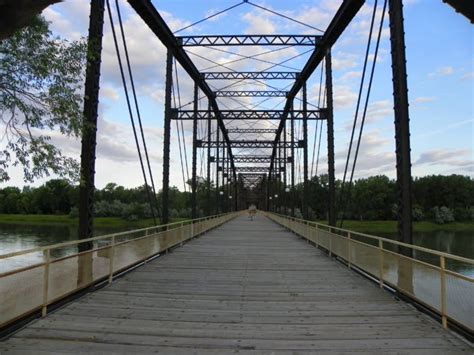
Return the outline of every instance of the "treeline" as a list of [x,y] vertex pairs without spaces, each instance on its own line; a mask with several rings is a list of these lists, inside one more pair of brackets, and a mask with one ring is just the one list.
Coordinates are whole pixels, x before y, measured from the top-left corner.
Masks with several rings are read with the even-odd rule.
[[[455,221],[474,221],[474,180],[468,176],[454,175],[447,176],[439,175],[431,175],[414,179],[412,183],[413,197],[412,215],[415,221],[428,220],[440,223],[445,223]],[[338,216],[340,219],[343,213],[345,219],[360,220],[387,220],[396,219],[397,206],[396,187],[396,181],[381,175],[357,180],[350,186],[345,184],[341,199],[341,181],[336,181],[336,196]],[[310,212],[313,219],[325,219],[327,211],[328,191],[328,180],[327,175],[312,178],[310,185],[310,196],[309,200]],[[302,186],[298,186],[298,192],[302,195]]]
[[[447,176],[432,175],[413,179],[413,220],[430,220],[440,223],[455,221],[474,221],[474,180],[468,176],[454,175]],[[336,197],[339,219],[344,214],[344,219],[367,220],[390,220],[396,218],[397,202],[395,181],[382,175],[357,180],[350,186],[346,185],[341,196],[341,181],[336,181]],[[65,180],[54,179],[37,188],[26,186],[22,189],[15,187],[0,188],[0,214],[69,214],[73,217],[77,216],[78,196],[78,186],[72,185]],[[95,215],[101,217],[119,217],[130,220],[135,219],[150,218],[152,214],[145,187],[127,188],[110,182],[102,189],[97,189],[95,193]],[[326,219],[328,204],[328,179],[326,174],[310,180],[309,205],[311,219]],[[176,187],[171,187],[169,194],[170,217],[190,217],[190,192],[180,192]],[[295,193],[289,192],[285,193],[282,186],[272,188],[273,193],[280,193],[278,201],[273,200],[273,207],[283,211],[282,206],[292,206],[292,197],[297,210],[301,210],[301,197],[304,189],[300,184],[295,187]],[[199,178],[197,197],[198,215],[204,216],[209,209],[213,215],[216,210],[215,199],[216,189],[211,183],[211,206],[207,206],[207,194],[206,181]],[[243,187],[239,187],[239,208],[246,208],[245,198],[250,195],[257,196],[259,208],[264,208],[266,187],[262,184],[256,192],[244,191]],[[229,210],[232,201],[222,197],[219,211]],[[158,208],[161,207],[161,191],[157,195]],[[161,214],[155,210],[156,215]]]
[[[70,184],[67,180],[59,179],[53,179],[38,187],[25,186],[21,189],[17,187],[7,187],[0,189],[0,214],[49,214],[64,215],[68,214],[72,217],[78,217],[79,186]],[[96,189],[95,193],[94,214],[98,217],[119,217],[129,220],[152,218],[152,209],[150,205],[145,185],[134,188],[126,188],[113,183],[109,183],[102,189]],[[190,192],[180,192],[177,187],[171,187],[169,191],[170,207],[170,217],[190,217],[191,213],[190,204]],[[201,180],[198,186],[198,194],[199,215],[203,216],[207,205],[205,185]],[[152,196],[154,216],[160,216],[161,198],[161,191],[157,194],[156,205]]]

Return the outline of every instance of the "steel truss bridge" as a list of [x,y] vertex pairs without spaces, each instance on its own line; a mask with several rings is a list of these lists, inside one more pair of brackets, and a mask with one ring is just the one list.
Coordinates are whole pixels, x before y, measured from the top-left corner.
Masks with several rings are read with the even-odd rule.
[[[166,48],[162,194],[158,202],[141,122],[118,1],[113,12],[108,0],[91,0],[84,106],[79,212],[79,240],[0,255],[0,260],[16,260],[30,254],[40,256],[40,262],[0,272],[0,337],[24,327],[0,345],[1,353],[58,353],[75,352],[146,353],[161,350],[178,353],[196,350],[206,353],[244,352],[255,353],[304,351],[442,353],[472,352],[472,346],[419,315],[418,309],[473,340],[474,278],[449,269],[456,263],[474,266],[474,260],[413,245],[412,231],[411,170],[408,96],[402,0],[385,0],[380,22],[379,39],[388,5],[394,104],[399,238],[393,241],[336,227],[333,72],[331,50],[366,1],[344,0],[324,31],[298,21],[316,32],[312,34],[243,34],[176,36],[150,0],[128,0],[129,5]],[[154,227],[93,237],[95,162],[104,16],[108,14],[150,205],[156,205],[162,223]],[[191,220],[170,223],[170,162],[179,152],[171,152],[172,126],[176,124],[181,157],[185,122],[192,126],[191,179]],[[320,138],[325,124],[328,188],[327,225],[311,221],[308,216],[309,182],[311,177],[309,124],[316,124]],[[213,62],[213,71],[192,59],[213,60],[193,51],[197,47],[228,53],[224,48],[239,48],[232,56],[269,65],[267,70],[233,69],[228,64]],[[302,51],[299,69],[285,62],[276,63],[243,53],[256,46],[267,50],[264,55],[285,46]],[[193,83],[192,102],[179,104],[178,66],[182,70],[181,79]],[[309,94],[308,81],[321,68],[319,102],[314,102]],[[205,179],[206,217],[198,217],[198,183]],[[461,0],[444,0],[473,21],[473,11]],[[101,290],[75,301],[71,307],[62,307],[67,301],[104,286]],[[257,217],[243,213],[249,203],[259,205]],[[287,17],[248,0],[233,6],[252,6]],[[116,30],[120,30],[125,56],[121,58]],[[54,314],[23,327],[32,318],[47,315],[54,308]],[[132,97],[135,102],[139,125],[134,124]],[[126,73],[130,76],[132,94],[128,97]],[[198,177],[198,158],[206,163]],[[302,218],[296,218],[295,205],[301,206]],[[415,304],[418,310],[406,306],[400,299]],[[179,247],[179,257],[167,254]],[[118,16],[120,26],[114,26],[113,17]],[[140,130],[144,154],[140,149]],[[336,267],[336,261],[348,268]]]

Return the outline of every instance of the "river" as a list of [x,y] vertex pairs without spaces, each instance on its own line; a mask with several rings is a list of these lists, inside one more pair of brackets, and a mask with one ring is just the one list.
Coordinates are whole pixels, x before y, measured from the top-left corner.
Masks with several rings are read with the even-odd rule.
[[[48,245],[55,244],[77,239],[77,227],[70,225],[39,225],[17,224],[0,224],[0,254],[1,254]],[[414,243],[419,246],[473,259],[474,259],[474,236],[472,232],[466,231],[437,231],[433,232],[414,232]],[[474,267],[470,267],[466,265],[454,264],[450,269],[474,278]],[[10,264],[6,261],[0,261],[0,271],[5,271],[14,267],[22,266],[21,264],[27,260],[16,258],[15,265]],[[95,228],[95,235],[103,235],[126,230],[123,228]],[[392,239],[396,238],[396,233],[379,233],[378,236]],[[56,253],[65,254],[76,250],[73,248],[64,248],[56,251]],[[53,257],[58,257],[63,255],[53,255]],[[40,253],[36,257],[41,258]],[[29,260],[28,265],[33,260]],[[30,255],[30,258],[35,256]]]

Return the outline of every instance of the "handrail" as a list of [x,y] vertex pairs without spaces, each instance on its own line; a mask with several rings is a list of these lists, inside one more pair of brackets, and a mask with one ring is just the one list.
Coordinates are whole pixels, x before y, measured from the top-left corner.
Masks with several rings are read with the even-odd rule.
[[[322,246],[327,251],[329,256],[337,256],[340,260],[344,260],[350,269],[355,268],[369,275],[379,282],[380,287],[387,285],[396,290],[440,316],[441,321],[444,328],[448,328],[448,323],[457,325],[469,332],[473,332],[474,326],[474,320],[471,313],[474,308],[474,299],[468,295],[474,294],[474,278],[457,272],[448,268],[446,261],[451,260],[465,264],[474,265],[474,259],[454,255],[444,252],[345,229],[272,212],[262,212],[269,218],[318,246]],[[388,249],[384,243],[408,248],[428,254],[438,260],[439,264],[428,262]],[[378,242],[372,244],[369,240]],[[358,236],[366,239],[362,241]],[[459,302],[461,298],[465,302]]]
[[[243,212],[231,212],[205,217],[105,235],[96,237],[65,242],[19,251],[12,252],[0,255],[0,262],[19,256],[39,252],[43,252],[43,260],[26,266],[20,265],[0,274],[0,328],[40,310],[42,315],[46,315],[48,308],[51,304],[94,284],[105,281],[112,282],[115,275],[148,260],[163,252],[224,223]],[[53,258],[50,251],[90,241],[99,241],[107,239],[108,243],[82,252],[75,252]],[[134,236],[120,240],[119,238],[126,235]]]
[[348,233],[352,235],[357,235],[371,239],[385,242],[419,251],[450,258],[450,259],[465,263],[474,265],[474,259],[472,259],[448,253],[411,244],[409,244],[386,238],[363,233],[345,229],[313,221],[306,220],[280,214],[272,212],[272,214],[292,220],[304,223],[305,224],[311,224],[320,227],[324,227],[333,230],[337,230]]
[[142,228],[141,229],[131,230],[88,238],[82,239],[78,239],[71,241],[59,243],[38,247],[22,250],[12,252],[3,254],[0,254],[0,260],[12,257],[38,252],[42,252],[46,250],[50,250],[57,249],[73,245],[81,244],[87,242],[96,241],[106,239],[110,239],[113,237],[118,237],[132,233],[137,233],[147,231],[152,229],[161,228],[178,225],[182,226],[188,224],[219,217],[227,214],[226,212],[221,214],[213,215],[205,217],[201,217],[196,219],[192,219],[165,224]]

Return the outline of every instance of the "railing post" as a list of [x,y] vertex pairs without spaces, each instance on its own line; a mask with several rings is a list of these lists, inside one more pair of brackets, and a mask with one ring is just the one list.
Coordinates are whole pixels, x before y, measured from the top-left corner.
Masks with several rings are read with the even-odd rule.
[[440,274],[441,296],[441,310],[442,324],[443,328],[447,329],[446,304],[446,290],[445,269],[446,267],[445,262],[445,258],[444,256],[440,256]]
[[316,248],[320,244],[319,241],[319,227],[316,223],[315,228],[315,238],[316,240],[314,241]]
[[112,235],[111,242],[110,254],[109,259],[109,281],[108,279],[109,284],[112,283],[113,279],[114,267],[114,263],[115,245],[115,235]]
[[329,257],[332,257],[332,229],[333,228],[329,227]]
[[379,251],[379,284],[380,288],[383,288],[384,286],[384,278],[383,265],[384,261],[383,254],[383,241],[379,239],[378,243]]
[[49,277],[50,255],[50,249],[47,249],[43,251],[43,255],[45,263],[44,267],[43,284],[43,298],[42,313],[42,317],[45,317],[47,313],[48,298],[49,284]]
[[351,239],[351,234],[349,231],[347,236],[348,242],[348,256],[347,260],[348,264],[348,268],[351,269],[351,260],[352,256]]

